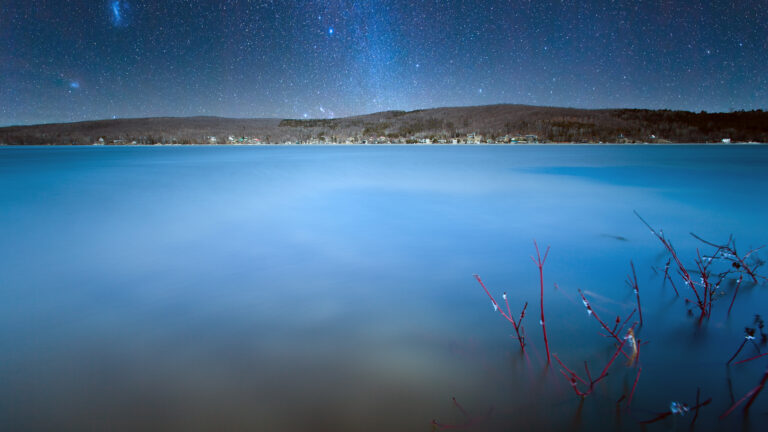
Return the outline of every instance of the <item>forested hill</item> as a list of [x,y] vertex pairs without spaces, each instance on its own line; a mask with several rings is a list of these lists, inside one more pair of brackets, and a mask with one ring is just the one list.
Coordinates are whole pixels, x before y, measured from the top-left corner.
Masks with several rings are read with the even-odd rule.
[[734,142],[768,142],[768,113],[761,110],[715,113],[661,110],[617,109],[595,110],[517,105],[490,105],[484,106],[441,108],[411,111],[390,111],[360,116],[332,119],[239,119],[207,117],[122,119],[0,128],[0,144],[19,145],[50,144],[141,144],[170,143],[186,144],[207,143],[235,143],[400,142],[502,142],[526,139],[541,142],[603,142],[607,143],[656,142],[664,143],[719,142],[727,138]]

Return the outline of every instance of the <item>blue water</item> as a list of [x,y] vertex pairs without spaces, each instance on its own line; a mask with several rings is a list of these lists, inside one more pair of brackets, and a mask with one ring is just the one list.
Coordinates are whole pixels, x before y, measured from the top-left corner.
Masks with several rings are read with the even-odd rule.
[[[727,313],[733,286],[724,284],[711,317],[700,323],[657,273],[667,260],[664,249],[632,212],[637,211],[655,227],[662,228],[692,268],[696,248],[707,249],[688,232],[723,243],[732,233],[741,252],[768,243],[768,146],[519,146],[139,147],[0,147],[0,430],[367,430],[428,431],[433,418],[450,425],[468,421],[450,400],[454,395],[476,420],[469,430],[549,429],[556,430],[640,430],[638,423],[666,410],[672,400],[694,403],[697,387],[713,401],[698,414],[697,430],[763,429],[768,392],[757,399],[746,419],[739,410],[721,422],[718,416],[759,381],[768,357],[725,369],[755,313],[768,317],[766,284],[742,286],[730,317]],[[583,308],[576,289],[587,291],[598,314],[610,321],[633,310],[636,298],[624,283],[632,259],[638,270],[645,322],[640,330],[642,371],[630,410],[615,403],[634,383],[636,368],[618,360],[596,391],[580,403],[555,363],[547,368],[539,320],[538,273],[530,258],[535,240],[552,248],[545,266],[545,308],[550,350],[580,372],[585,359],[596,376],[615,347]],[[506,290],[513,311],[530,302],[524,324],[530,345],[523,356],[512,333],[471,275],[478,272],[497,298]],[[688,430],[691,414],[650,424],[647,428]],[[750,345],[740,359],[758,353]]]

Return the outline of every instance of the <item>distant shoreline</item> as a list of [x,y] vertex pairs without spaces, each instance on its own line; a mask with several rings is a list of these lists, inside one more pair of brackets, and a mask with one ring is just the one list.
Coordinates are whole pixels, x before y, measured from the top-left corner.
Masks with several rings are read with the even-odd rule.
[[768,111],[758,110],[723,113],[630,109],[584,109],[514,105],[491,105],[487,106],[437,108],[411,111],[388,111],[359,116],[328,119],[242,119],[211,117],[165,117],[118,119],[23,126],[0,127],[0,143],[22,145],[124,145],[145,144],[224,145],[265,145],[296,145],[353,145],[416,144],[475,145],[495,143],[491,145],[560,144],[672,144],[701,143],[724,144],[768,142]]
[[556,143],[494,143],[472,144],[463,143],[453,144],[442,143],[428,144],[417,143],[413,144],[393,143],[372,144],[354,143],[331,143],[309,144],[280,143],[272,144],[207,144],[203,143],[181,144],[111,144],[107,145],[69,144],[38,144],[32,145],[0,144],[0,147],[29,148],[51,147],[62,148],[106,148],[169,147],[266,147],[533,147],[576,146],[628,146],[652,146],[657,147],[670,146],[716,146],[729,147],[752,146],[764,146],[768,143],[754,142],[719,143],[715,142],[703,143],[692,142],[686,143],[589,143],[567,142],[558,142]]

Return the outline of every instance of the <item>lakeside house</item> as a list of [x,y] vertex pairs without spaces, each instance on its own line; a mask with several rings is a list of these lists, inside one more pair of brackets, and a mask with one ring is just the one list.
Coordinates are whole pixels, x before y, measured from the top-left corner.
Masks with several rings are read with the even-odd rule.
[[467,135],[466,143],[469,144],[478,144],[482,143],[483,139],[483,136],[474,132]]
[[227,139],[227,144],[261,144],[261,139],[254,137],[245,137],[247,136],[237,137],[229,135]]

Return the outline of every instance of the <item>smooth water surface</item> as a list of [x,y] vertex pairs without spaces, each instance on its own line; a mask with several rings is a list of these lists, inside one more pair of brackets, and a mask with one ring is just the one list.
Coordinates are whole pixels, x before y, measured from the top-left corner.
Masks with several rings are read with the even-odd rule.
[[[745,421],[739,411],[721,422],[717,417],[759,381],[767,362],[762,359],[727,369],[724,364],[740,343],[755,314],[768,315],[766,285],[744,284],[729,318],[727,310],[733,285],[724,284],[711,316],[700,325],[658,273],[668,257],[633,211],[664,231],[692,267],[697,243],[689,231],[722,243],[732,233],[742,251],[768,242],[768,146],[544,146],[120,147],[0,147],[0,430],[117,430],[426,431],[434,418],[445,424],[470,423],[469,430],[640,430],[638,423],[666,410],[673,399],[694,404],[697,387],[714,401],[700,412],[697,430],[763,429],[767,423],[768,393],[759,398]],[[600,370],[615,348],[585,311],[576,289],[587,291],[597,312],[610,321],[635,309],[635,296],[624,282],[632,259],[638,269],[644,317],[640,378],[630,411],[615,402],[632,387],[637,370],[618,360],[596,391],[580,403],[554,363],[547,369],[539,319],[539,274],[530,259],[534,241],[553,247],[544,267],[546,320],[551,351],[573,368]],[[514,313],[529,301],[524,324],[530,345],[522,356],[511,326],[497,314],[471,274],[479,273],[498,300],[506,290]],[[648,430],[687,430],[691,415],[647,425]],[[454,396],[469,413],[469,418],[451,403]],[[741,358],[757,354],[750,346]]]

